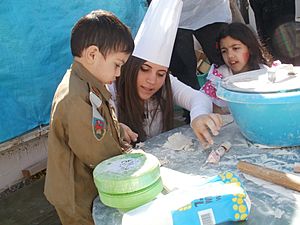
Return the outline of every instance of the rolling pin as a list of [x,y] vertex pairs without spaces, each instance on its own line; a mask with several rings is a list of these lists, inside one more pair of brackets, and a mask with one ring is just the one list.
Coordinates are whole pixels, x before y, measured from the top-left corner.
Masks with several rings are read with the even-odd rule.
[[237,165],[237,168],[241,171],[245,173],[256,177],[265,180],[282,186],[290,189],[295,190],[300,192],[300,177],[296,175],[279,171],[261,166],[253,164],[243,161],[239,161]]
[[300,173],[300,163],[295,163],[293,169],[295,173]]

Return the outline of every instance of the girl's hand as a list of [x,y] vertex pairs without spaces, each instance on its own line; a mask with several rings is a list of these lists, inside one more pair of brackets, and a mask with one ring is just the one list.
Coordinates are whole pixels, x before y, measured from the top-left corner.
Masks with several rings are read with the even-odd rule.
[[208,148],[208,147],[214,143],[212,137],[213,134],[215,136],[219,134],[219,131],[223,124],[221,116],[219,114],[211,113],[207,114],[201,115],[197,117],[191,122],[191,126],[195,134],[201,143],[204,149]]
[[136,142],[137,140],[138,134],[134,132],[126,125],[122,123],[119,123],[122,128],[123,128],[124,132],[124,138],[123,136],[124,141],[125,141],[130,144],[132,142]]

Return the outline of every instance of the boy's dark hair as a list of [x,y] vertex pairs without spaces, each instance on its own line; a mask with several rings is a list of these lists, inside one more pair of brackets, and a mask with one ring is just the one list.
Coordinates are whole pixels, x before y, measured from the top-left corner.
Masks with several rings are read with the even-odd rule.
[[[231,23],[223,26],[221,30],[217,39],[217,46],[220,47],[220,40],[228,36],[229,36],[234,39],[241,41],[243,44],[247,46],[249,50],[250,56],[248,64],[251,69],[259,69],[259,64],[265,64],[269,66],[271,66],[273,61],[272,57],[267,50],[260,42],[258,38],[252,30],[245,24],[237,22],[233,23]],[[221,54],[220,49],[218,49],[220,56]]]
[[134,42],[131,35],[130,31],[116,16],[109,12],[102,10],[97,10],[91,12],[80,19],[74,26],[71,33],[71,51],[73,56],[81,57],[82,51],[92,45],[98,46],[100,52],[101,52],[105,58],[109,52],[123,52],[131,54],[134,48]]

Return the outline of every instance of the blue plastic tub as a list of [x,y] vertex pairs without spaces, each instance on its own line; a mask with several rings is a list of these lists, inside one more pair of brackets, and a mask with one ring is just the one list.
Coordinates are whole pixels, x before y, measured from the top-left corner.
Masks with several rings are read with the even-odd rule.
[[[224,80],[218,88],[217,95],[228,103],[229,109],[233,116],[235,121],[243,135],[249,140],[254,143],[263,145],[284,147],[291,146],[300,146],[300,89],[294,88],[291,82],[295,83],[300,87],[299,77],[294,76],[288,78],[296,80],[291,80],[287,83],[288,87],[284,90],[276,90],[276,88],[266,88],[263,90],[256,90],[252,87],[244,90],[240,88],[233,88],[230,78]],[[248,82],[252,82],[245,72],[241,77],[242,80],[248,77],[244,83]],[[234,82],[239,81],[239,75],[235,75]],[[285,80],[283,78],[277,81],[280,82]]]

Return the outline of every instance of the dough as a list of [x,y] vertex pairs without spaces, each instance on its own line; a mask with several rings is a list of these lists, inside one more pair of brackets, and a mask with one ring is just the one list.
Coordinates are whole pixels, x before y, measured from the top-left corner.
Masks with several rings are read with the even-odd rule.
[[175,150],[187,150],[192,144],[192,140],[189,138],[185,136],[180,132],[176,132],[178,133],[175,133],[169,137],[168,138],[167,142],[162,146],[165,148],[167,148]]

